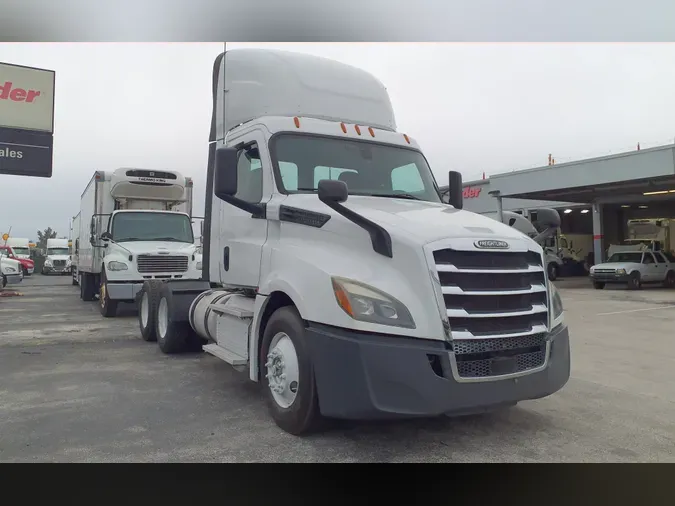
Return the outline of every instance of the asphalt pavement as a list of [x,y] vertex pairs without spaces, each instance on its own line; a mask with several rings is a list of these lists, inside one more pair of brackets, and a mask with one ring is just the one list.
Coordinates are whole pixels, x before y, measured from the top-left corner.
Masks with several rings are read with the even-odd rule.
[[134,307],[126,306],[117,318],[103,319],[96,304],[82,302],[69,277],[36,275],[26,279],[19,287],[22,297],[0,298],[0,462],[572,462],[675,462],[675,290],[647,289],[637,292],[590,289],[585,280],[559,283],[572,336],[572,379],[561,391],[545,399],[524,402],[511,409],[487,415],[382,423],[339,422],[326,432],[299,439],[278,429],[267,413],[260,388],[213,356],[199,352],[182,356],[164,356],[155,344],[141,341]]

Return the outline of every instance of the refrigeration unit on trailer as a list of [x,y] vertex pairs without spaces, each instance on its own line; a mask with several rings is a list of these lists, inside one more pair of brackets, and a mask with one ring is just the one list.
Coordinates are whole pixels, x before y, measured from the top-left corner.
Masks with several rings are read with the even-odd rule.
[[[461,174],[449,172],[450,205],[442,202],[431,170],[416,141],[396,130],[394,114],[385,87],[367,72],[318,57],[277,51],[245,49],[226,52],[214,61],[213,102],[205,212],[203,281],[146,281],[139,297],[139,326],[144,340],[156,340],[166,354],[199,347],[248,374],[252,381],[263,382],[272,417],[281,428],[296,435],[309,431],[322,417],[369,419],[463,414],[496,409],[553,394],[568,381],[570,370],[569,338],[559,294],[547,278],[543,250],[533,239],[498,221],[462,210]],[[560,226],[556,212],[550,227]]]
[[78,279],[81,297],[84,301],[92,301],[98,294],[102,316],[115,316],[118,302],[133,302],[144,281],[164,279],[199,279],[201,275],[192,229],[192,180],[175,171],[154,171],[132,168],[121,168],[111,172],[96,171],[82,195],[79,214],[80,226],[77,261]]
[[50,239],[47,239],[45,257],[41,272],[43,275],[54,274],[70,274],[71,268],[70,249],[68,243],[68,239],[64,238],[54,238]]

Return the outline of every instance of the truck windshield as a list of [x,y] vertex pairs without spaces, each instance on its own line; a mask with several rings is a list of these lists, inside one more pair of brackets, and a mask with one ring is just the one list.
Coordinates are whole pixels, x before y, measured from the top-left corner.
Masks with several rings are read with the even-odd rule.
[[615,253],[608,259],[608,263],[620,262],[641,263],[642,253],[638,252],[624,252],[620,253]]
[[12,249],[15,255],[29,255],[30,251],[28,247],[20,247],[12,246]]
[[59,255],[69,255],[70,251],[68,247],[56,247],[54,248],[48,248],[47,250],[47,254],[48,256]]
[[271,147],[272,155],[284,190],[289,193],[315,192],[321,179],[340,180],[346,182],[350,195],[362,195],[405,198],[434,202],[441,202],[438,189],[430,169],[423,155],[418,151],[401,147],[347,139],[309,136],[294,134],[282,134],[275,138]]
[[111,232],[114,241],[118,242],[131,241],[168,241],[194,243],[191,221],[186,215],[169,213],[153,212],[123,212],[115,215],[113,220]]

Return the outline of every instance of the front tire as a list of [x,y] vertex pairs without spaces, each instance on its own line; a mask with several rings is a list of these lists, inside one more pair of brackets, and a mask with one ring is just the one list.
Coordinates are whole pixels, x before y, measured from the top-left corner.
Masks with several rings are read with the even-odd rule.
[[156,319],[161,287],[163,283],[159,280],[146,280],[139,293],[138,304],[138,320],[142,339],[147,342],[153,342],[157,340],[156,329]]
[[630,290],[638,290],[642,288],[641,278],[639,272],[633,272],[629,275],[629,279],[627,284],[627,288]]
[[668,288],[672,288],[675,287],[675,271],[668,271],[666,277],[664,281],[664,287]]
[[558,265],[554,263],[550,263],[548,266],[548,277],[550,281],[555,281],[557,278],[559,273],[559,269]]
[[7,285],[7,279],[5,275],[3,273],[2,278],[1,288],[2,286],[3,290]]
[[267,382],[266,397],[270,414],[278,426],[286,432],[296,435],[302,435],[317,429],[321,418],[312,362],[305,334],[305,325],[296,308],[291,305],[276,310],[270,318],[264,332],[262,343],[260,360],[264,367]]
[[107,282],[104,268],[101,273],[99,289],[99,302],[100,312],[102,316],[107,317],[115,317],[117,312],[117,307],[118,301],[110,299],[107,288]]

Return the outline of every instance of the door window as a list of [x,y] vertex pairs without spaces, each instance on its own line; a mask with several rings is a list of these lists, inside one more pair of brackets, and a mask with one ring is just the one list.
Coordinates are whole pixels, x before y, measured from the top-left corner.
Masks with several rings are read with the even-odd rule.
[[263,174],[259,151],[255,143],[244,148],[239,152],[237,169],[238,175],[238,189],[236,197],[247,202],[254,203],[258,203],[262,200]]

